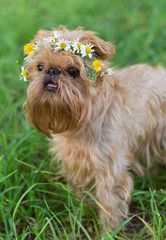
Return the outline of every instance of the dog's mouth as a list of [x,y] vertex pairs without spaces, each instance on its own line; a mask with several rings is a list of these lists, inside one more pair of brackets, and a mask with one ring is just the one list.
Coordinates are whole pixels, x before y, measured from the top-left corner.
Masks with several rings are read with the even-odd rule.
[[54,91],[58,89],[58,84],[56,83],[49,83],[45,85],[45,89],[50,91],[54,90]]

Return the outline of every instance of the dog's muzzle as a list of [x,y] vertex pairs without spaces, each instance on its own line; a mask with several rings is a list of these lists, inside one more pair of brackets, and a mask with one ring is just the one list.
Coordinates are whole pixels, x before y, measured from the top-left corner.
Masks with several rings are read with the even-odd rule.
[[46,70],[46,73],[44,83],[46,89],[49,90],[57,90],[58,88],[57,76],[61,73],[59,69],[55,68],[50,68]]

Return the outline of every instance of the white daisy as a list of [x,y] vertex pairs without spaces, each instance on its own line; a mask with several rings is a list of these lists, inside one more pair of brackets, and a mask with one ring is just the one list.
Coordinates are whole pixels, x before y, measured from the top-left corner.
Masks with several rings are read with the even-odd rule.
[[79,53],[80,51],[80,49],[82,44],[79,40],[78,38],[76,41],[75,40],[71,46],[73,47],[73,53],[76,53],[74,52]]
[[53,32],[54,36],[52,36],[56,39],[59,38],[62,34],[61,35],[61,31],[56,31],[58,30],[54,31]]
[[55,43],[57,38],[59,38],[61,35],[60,31],[54,31],[53,34],[54,35],[46,39],[47,42],[50,43],[52,42]]
[[45,38],[43,39],[45,43],[48,43],[55,42],[55,41],[54,37],[50,36],[51,37]]
[[70,50],[70,42],[67,40],[61,39],[60,38],[58,42],[56,42],[56,45],[55,50],[67,50],[65,51]]
[[28,58],[29,60],[30,56],[28,56],[24,58],[24,61],[27,61]]
[[109,68],[107,69],[103,72],[102,72],[100,76],[102,77],[104,75],[112,75],[114,73],[112,68]]
[[27,80],[28,73],[25,69],[24,66],[21,67],[21,71],[20,80],[28,81]]
[[39,41],[36,41],[33,47],[34,52],[35,51],[39,49],[39,46],[41,43],[40,39]]
[[80,47],[82,57],[89,56],[91,59],[92,57],[92,52],[94,52],[93,48],[92,50],[93,46],[92,44],[88,44],[84,45],[82,44]]

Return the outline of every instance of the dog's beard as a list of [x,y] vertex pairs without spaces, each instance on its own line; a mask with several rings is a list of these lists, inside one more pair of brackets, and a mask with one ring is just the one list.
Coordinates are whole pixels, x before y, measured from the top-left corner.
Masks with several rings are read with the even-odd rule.
[[64,80],[58,82],[58,89],[51,91],[46,90],[42,81],[35,80],[29,84],[28,90],[26,108],[26,117],[28,121],[32,124],[41,132],[45,134],[49,137],[51,137],[51,133],[60,133],[68,131],[71,131],[80,126],[84,123],[89,121],[91,114],[91,100],[88,85],[84,80],[78,82],[73,84],[70,81],[70,84]]

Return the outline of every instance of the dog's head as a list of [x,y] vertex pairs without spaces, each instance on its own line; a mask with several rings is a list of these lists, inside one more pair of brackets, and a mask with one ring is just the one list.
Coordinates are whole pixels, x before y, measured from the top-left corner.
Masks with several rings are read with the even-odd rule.
[[[29,55],[25,59],[25,66],[24,72],[29,82],[27,93],[27,100],[25,106],[26,116],[27,120],[31,123],[40,131],[50,137],[52,133],[59,133],[73,130],[89,120],[91,116],[94,88],[97,88],[98,83],[97,82],[102,79],[106,71],[104,73],[104,61],[115,55],[115,49],[113,45],[96,37],[93,32],[83,30],[79,28],[74,31],[68,31],[64,26],[62,30],[58,29],[50,31],[40,30],[31,43],[26,45],[24,53]],[[96,78],[96,82],[91,81],[91,77]],[[97,70],[92,71],[92,67]]]

